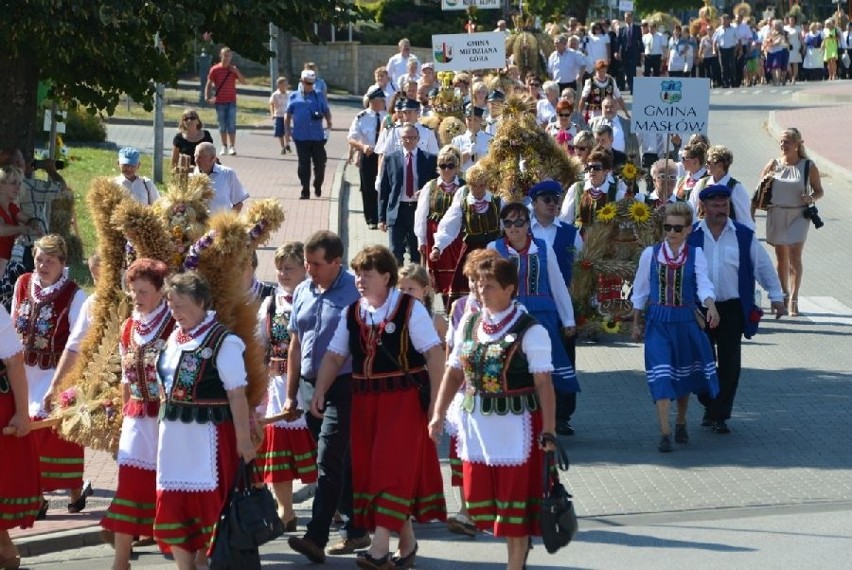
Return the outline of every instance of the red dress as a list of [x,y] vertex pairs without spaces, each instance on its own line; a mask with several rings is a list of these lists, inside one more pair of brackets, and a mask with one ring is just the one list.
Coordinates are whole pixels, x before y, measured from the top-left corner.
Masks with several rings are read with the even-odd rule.
[[[0,218],[4,223],[4,225],[13,226],[17,226],[17,216],[21,209],[15,203],[10,203],[8,207],[8,211],[0,207]],[[12,235],[0,237],[0,258],[8,260],[10,259],[12,250],[16,237],[17,236]]]
[[[32,527],[41,504],[39,477],[39,465],[31,433],[24,437],[0,434],[0,502],[0,530],[9,530],[17,527],[24,528]],[[0,360],[9,358],[20,352],[21,346],[14,334],[8,314],[4,308],[0,307]],[[6,427],[15,413],[14,395],[7,377],[5,365],[0,361],[0,427]]]
[[[445,307],[449,305],[454,271],[461,255],[463,242],[460,235],[445,248],[437,262],[430,261],[427,253],[425,261],[433,283],[433,288],[437,294],[441,295]],[[435,242],[434,237],[441,219],[451,204],[454,193],[465,181],[454,182],[448,187],[441,184],[439,179],[435,179],[430,182],[429,211],[427,219],[427,252],[431,251]]]
[[123,381],[127,383],[130,397],[124,407],[124,416],[117,460],[119,464],[118,482],[115,496],[101,522],[101,526],[114,532],[137,536],[152,536],[156,502],[156,443],[158,434],[157,417],[159,411],[160,393],[156,367],[161,350],[174,327],[175,323],[164,303],[159,314],[159,325],[152,321],[154,328],[143,337],[149,339],[141,345],[136,340],[137,321],[132,318],[124,322],[120,339],[123,375]]

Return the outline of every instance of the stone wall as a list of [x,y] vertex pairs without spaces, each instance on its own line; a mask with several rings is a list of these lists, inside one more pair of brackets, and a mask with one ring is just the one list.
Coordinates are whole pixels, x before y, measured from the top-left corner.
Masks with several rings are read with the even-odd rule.
[[[373,72],[377,67],[386,65],[388,59],[398,51],[398,46],[370,45],[363,45],[358,42],[336,42],[317,45],[292,39],[290,55],[291,67],[297,79],[305,61],[311,61],[316,64],[320,75],[330,86],[343,89],[353,94],[363,94],[373,82]],[[267,69],[266,65],[248,61],[235,54],[234,61],[240,68],[261,70]],[[412,52],[423,62],[432,61],[428,48],[412,48]],[[279,52],[282,60],[287,54],[283,44]],[[280,60],[279,67],[283,73],[287,68],[285,62]]]

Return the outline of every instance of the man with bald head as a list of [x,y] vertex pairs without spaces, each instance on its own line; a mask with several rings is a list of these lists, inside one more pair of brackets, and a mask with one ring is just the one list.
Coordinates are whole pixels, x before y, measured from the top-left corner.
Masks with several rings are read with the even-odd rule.
[[232,210],[240,213],[244,202],[249,196],[239,180],[235,171],[231,168],[216,163],[216,150],[214,144],[207,142],[202,142],[195,148],[195,173],[206,174],[210,179],[215,194],[208,204],[208,208],[211,214],[219,211]]

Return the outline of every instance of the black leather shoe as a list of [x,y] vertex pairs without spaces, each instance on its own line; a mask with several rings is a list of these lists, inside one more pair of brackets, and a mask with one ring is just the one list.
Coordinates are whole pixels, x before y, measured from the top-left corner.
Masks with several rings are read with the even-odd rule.
[[689,440],[689,437],[686,424],[675,424],[675,442],[683,444],[687,444]]
[[302,200],[306,200],[310,198],[310,194],[308,190],[303,190],[302,192],[301,190],[300,199]]
[[307,537],[299,537],[293,536],[288,539],[288,544],[291,549],[304,555],[312,562],[317,564],[321,564],[325,562],[326,556],[323,549],[309,538]]
[[44,520],[47,518],[50,502],[43,498],[38,512],[34,520]]
[[661,437],[658,447],[659,452],[664,453],[668,453],[673,451],[673,448],[670,436],[669,435],[665,435]]
[[78,513],[85,509],[86,505],[86,497],[93,495],[93,489],[90,481],[86,481],[83,486],[80,497],[66,506],[69,513]]
[[573,436],[576,432],[568,420],[557,420],[555,430],[558,435],[562,435]]
[[322,192],[321,188],[315,188],[314,190],[314,194],[316,197],[320,197],[322,196]]
[[713,426],[715,422],[710,418],[709,413],[705,411],[701,424],[702,427],[713,427]]
[[728,427],[725,421],[720,420],[713,423],[713,432],[720,434],[728,434],[732,432]]

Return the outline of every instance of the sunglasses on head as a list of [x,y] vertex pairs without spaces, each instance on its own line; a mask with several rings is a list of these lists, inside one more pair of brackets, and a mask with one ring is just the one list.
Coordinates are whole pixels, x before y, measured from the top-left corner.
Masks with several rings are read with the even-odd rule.
[[685,226],[683,225],[677,224],[671,225],[673,224],[663,224],[663,228],[665,232],[673,231],[676,233],[681,233],[683,230]]
[[585,172],[590,172],[595,171],[593,172],[601,171],[604,169],[603,165],[598,163],[593,163],[591,164],[587,164],[585,168]]
[[504,228],[509,228],[511,227],[520,228],[527,224],[528,220],[525,218],[520,217],[512,220],[508,219],[503,219],[502,224]]
[[557,194],[550,194],[537,197],[545,204],[558,204],[560,200],[561,196]]
[[438,165],[439,169],[443,170],[456,168],[456,164],[452,163],[441,163],[439,164]]

